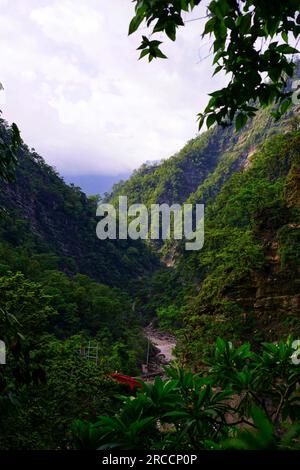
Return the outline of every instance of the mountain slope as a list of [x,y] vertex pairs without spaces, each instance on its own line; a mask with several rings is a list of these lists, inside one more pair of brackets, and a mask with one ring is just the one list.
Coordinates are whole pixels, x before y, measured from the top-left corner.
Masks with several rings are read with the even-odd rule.
[[300,235],[299,196],[300,192],[299,145],[300,140],[298,110],[296,106],[279,121],[272,119],[270,108],[260,109],[255,117],[238,133],[231,127],[223,129],[215,128],[191,141],[179,153],[168,160],[152,167],[142,167],[124,184],[116,187],[110,198],[115,202],[118,195],[128,195],[131,202],[142,202],[149,206],[153,203],[205,203],[205,247],[200,252],[185,252],[183,243],[167,241],[161,251],[167,265],[172,267],[172,282],[175,287],[172,293],[167,285],[161,286],[160,307],[156,301],[152,305],[152,314],[157,314],[164,328],[177,329],[177,333],[181,338],[181,352],[188,363],[197,367],[210,344],[219,336],[238,341],[249,339],[255,342],[263,340],[273,341],[291,334],[300,335]]
[[[95,233],[97,221],[96,216],[96,206],[97,202],[95,198],[87,198],[83,192],[77,187],[66,185],[62,178],[35,152],[30,150],[23,144],[18,155],[19,162],[14,182],[8,184],[0,182],[0,206],[2,210],[2,216],[0,220],[0,239],[15,247],[20,246],[34,256],[46,257],[57,258],[57,268],[69,274],[80,273],[89,275],[96,280],[110,285],[126,287],[129,281],[151,271],[157,264],[157,260],[148,247],[138,241],[130,241],[98,240]],[[2,132],[6,132],[7,126],[3,120],[0,123]]]
[[215,127],[191,140],[175,155],[158,164],[148,165],[144,164],[126,181],[115,185],[109,197],[109,201],[116,202],[119,195],[127,195],[130,203],[143,203],[148,206],[153,203],[177,203],[192,202],[213,194],[232,172],[240,170],[247,163],[247,159],[258,145],[271,135],[288,131],[290,118],[294,115],[295,109],[286,114],[280,121],[275,122],[271,115],[272,109],[268,108],[259,110],[254,118],[248,122],[244,128],[237,133],[232,125],[226,128]]
[[[190,302],[184,321],[189,340],[185,345],[198,343],[198,354],[203,354],[203,350],[215,336],[224,336],[231,340],[274,341],[291,334],[297,337],[300,333],[300,209],[299,203],[300,185],[300,131],[271,137],[251,157],[250,164],[242,171],[233,173],[223,185],[215,199],[206,206],[206,217],[205,244],[202,251],[193,254],[184,252],[179,257],[177,270],[181,273],[191,273],[197,281],[198,292]],[[196,364],[201,360],[197,354],[190,361]]]

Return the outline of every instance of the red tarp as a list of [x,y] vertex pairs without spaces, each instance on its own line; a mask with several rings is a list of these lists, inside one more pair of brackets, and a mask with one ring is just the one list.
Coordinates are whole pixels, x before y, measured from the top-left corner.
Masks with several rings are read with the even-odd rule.
[[111,377],[115,379],[120,383],[123,383],[129,385],[130,389],[132,390],[136,387],[142,388],[141,387],[143,386],[137,380],[129,376],[124,375],[117,373],[113,373],[115,374],[111,374]]

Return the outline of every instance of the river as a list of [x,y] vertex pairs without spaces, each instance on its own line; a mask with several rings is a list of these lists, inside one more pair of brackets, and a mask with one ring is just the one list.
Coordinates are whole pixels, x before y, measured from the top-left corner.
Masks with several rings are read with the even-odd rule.
[[176,340],[174,336],[169,333],[159,331],[152,327],[151,324],[144,329],[145,335],[153,346],[156,348],[156,354],[152,354],[149,361],[149,366],[147,372],[159,375],[160,373],[163,374],[163,370],[162,366],[168,364],[176,358],[173,351],[176,345]]

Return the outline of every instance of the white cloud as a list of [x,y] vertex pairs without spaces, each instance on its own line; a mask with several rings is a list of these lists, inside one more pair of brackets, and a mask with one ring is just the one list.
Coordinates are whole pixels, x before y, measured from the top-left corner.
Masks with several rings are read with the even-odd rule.
[[88,38],[93,34],[98,32],[101,24],[101,17],[95,9],[90,8],[81,1],[75,0],[76,1],[65,0],[61,1],[56,1],[54,4],[34,9],[30,14],[30,19],[38,24],[44,33],[51,39],[58,42],[78,42],[86,37]]
[[198,22],[189,23],[175,43],[166,42],[164,48],[170,59],[149,64],[145,61],[138,61],[136,49],[140,38],[139,33],[129,39],[126,32],[134,9],[130,0],[71,0],[15,0],[14,5],[7,3],[0,20],[0,50],[2,65],[0,78],[6,89],[6,104],[3,110],[6,118],[19,124],[24,139],[62,172],[66,174],[111,173],[116,174],[133,169],[146,160],[155,160],[166,157],[179,150],[183,143],[197,133],[196,113],[202,109],[207,100],[207,93],[220,85],[220,78],[211,79],[212,70],[208,60],[199,63],[199,55],[207,55],[207,47],[202,47],[199,35],[200,26]]

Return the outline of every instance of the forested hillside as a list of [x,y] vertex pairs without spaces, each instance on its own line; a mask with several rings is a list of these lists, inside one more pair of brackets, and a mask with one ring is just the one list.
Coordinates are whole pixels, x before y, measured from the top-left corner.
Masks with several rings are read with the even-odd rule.
[[[7,367],[2,366],[0,372],[0,427],[6,431],[0,434],[0,448],[5,449],[38,449],[63,448],[68,445],[72,420],[79,417],[94,419],[99,412],[113,408],[116,388],[106,375],[116,370],[129,373],[137,373],[145,357],[147,344],[141,332],[140,320],[134,309],[133,293],[140,278],[152,272],[159,264],[159,260],[147,246],[137,241],[115,241],[100,242],[96,236],[96,208],[98,197],[88,198],[78,188],[66,185],[61,177],[35,152],[22,143],[17,154],[18,161],[14,180],[0,183],[0,336],[7,349]],[[1,119],[0,127],[1,139],[8,145],[11,138],[11,128]],[[90,356],[95,356],[97,348],[97,364],[80,353],[90,346]]]
[[[251,339],[254,343],[266,340],[276,340],[291,334],[297,336],[299,332],[299,255],[300,249],[298,192],[299,188],[299,128],[298,107],[294,108],[277,122],[272,116],[270,108],[260,109],[254,118],[241,130],[236,132],[233,127],[223,128],[215,127],[191,141],[176,155],[158,165],[151,167],[144,166],[120,187],[115,187],[110,199],[115,202],[118,195],[127,195],[132,202],[142,201],[149,206],[153,203],[205,203],[205,247],[197,253],[184,251],[184,243],[167,240],[159,249],[162,257],[170,269],[161,285],[160,297],[156,300],[150,292],[147,301],[147,311],[158,317],[164,328],[175,329],[182,340],[179,348],[188,364],[197,368],[216,337],[221,336],[239,341]],[[170,278],[174,288],[169,290]]]
[[300,136],[299,132],[289,132],[283,135],[274,136],[258,147],[248,160],[246,168],[232,174],[220,189],[216,197],[208,202],[206,213],[206,242],[203,251],[192,255],[183,254],[180,258],[178,269],[182,272],[187,272],[197,277],[199,292],[191,302],[182,322],[187,328],[186,333],[189,337],[188,348],[194,358],[192,362],[196,365],[200,363],[204,352],[213,338],[220,335],[231,340],[250,340],[254,345],[264,341],[276,341],[291,334],[297,338],[299,334],[299,315],[300,311],[299,286],[300,221],[299,216],[299,164]]
[[272,135],[290,130],[292,125],[290,120],[295,112],[295,108],[283,116],[278,122],[271,116],[272,108],[259,109],[254,118],[249,121],[240,131],[236,132],[232,125],[224,128],[216,126],[191,140],[175,155],[159,164],[142,165],[127,181],[114,186],[109,198],[113,203],[119,195],[127,195],[130,203],[139,202],[149,205],[153,203],[179,203],[205,200],[204,196],[212,196],[230,174],[243,168],[247,163],[248,158],[254,151],[257,145],[263,142]]
[[[97,197],[87,197],[78,187],[67,185],[54,169],[45,163],[44,159],[24,144],[18,150],[18,163],[14,183],[0,183],[0,207],[2,211],[2,216],[0,222],[1,240],[14,247],[22,247],[23,254],[30,255],[36,263],[40,262],[46,265],[48,257],[51,267],[57,268],[69,274],[80,272],[106,284],[122,287],[127,286],[129,281],[145,273],[151,272],[157,263],[157,259],[145,245],[137,241],[133,244],[131,240],[119,241],[108,240],[104,245],[95,237]],[[7,124],[1,119],[0,124],[0,132],[2,136],[8,138],[8,131]],[[24,263],[23,269],[35,269],[30,264]],[[4,263],[5,258],[1,257]]]

